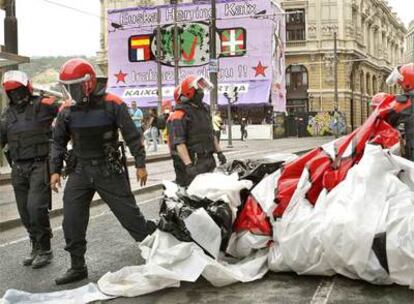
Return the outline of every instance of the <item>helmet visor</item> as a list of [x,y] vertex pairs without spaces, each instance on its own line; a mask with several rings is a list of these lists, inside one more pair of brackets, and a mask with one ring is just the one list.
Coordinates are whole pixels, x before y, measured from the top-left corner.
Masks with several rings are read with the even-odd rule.
[[81,103],[86,100],[84,99],[88,96],[84,93],[84,88],[83,83],[63,84],[61,82],[60,87],[61,85],[61,90],[65,100],[71,100],[75,103]]
[[401,74],[399,70],[399,68],[395,68],[391,74],[388,77],[386,81],[386,83],[388,86],[392,86],[395,85],[404,80],[404,78]]

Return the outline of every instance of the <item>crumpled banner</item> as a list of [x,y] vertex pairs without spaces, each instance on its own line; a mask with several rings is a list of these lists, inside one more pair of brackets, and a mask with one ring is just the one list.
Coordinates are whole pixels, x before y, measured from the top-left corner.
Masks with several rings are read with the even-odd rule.
[[89,303],[95,301],[104,300],[108,300],[114,298],[113,296],[109,296],[104,294],[98,289],[97,285],[93,283],[89,283],[89,284],[75,289],[69,290],[65,290],[53,292],[45,293],[32,293],[21,291],[15,289],[11,289],[7,290],[4,296],[0,301],[0,304],[13,304],[17,303],[22,304],[80,304]]
[[157,230],[154,234],[148,237],[141,243],[140,247],[143,256],[146,260],[145,264],[140,266],[126,267],[114,273],[106,273],[98,282],[98,286],[102,292],[116,296],[133,297],[145,294],[169,287],[179,287],[180,281],[195,282],[201,275],[215,286],[223,286],[238,282],[249,282],[262,278],[268,270],[267,263],[267,250],[258,251],[254,254],[243,260],[232,260],[226,259],[222,256],[217,260],[210,257],[198,246],[191,242],[181,242],[176,239],[170,234]]

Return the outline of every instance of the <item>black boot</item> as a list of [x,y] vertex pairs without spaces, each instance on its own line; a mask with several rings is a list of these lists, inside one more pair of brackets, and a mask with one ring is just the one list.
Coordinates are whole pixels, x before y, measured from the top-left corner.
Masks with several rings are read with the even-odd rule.
[[37,255],[33,261],[32,266],[33,269],[36,269],[41,268],[49,264],[53,258],[53,254],[51,250],[39,250]]
[[28,266],[32,265],[32,264],[38,253],[39,247],[38,249],[38,245],[35,241],[31,240],[31,245],[32,249],[30,253],[27,257],[24,258],[23,263],[24,266]]
[[56,279],[55,282],[58,285],[66,284],[74,282],[79,281],[88,277],[88,272],[84,257],[82,255],[81,257],[75,256],[71,256],[71,268],[62,276]]

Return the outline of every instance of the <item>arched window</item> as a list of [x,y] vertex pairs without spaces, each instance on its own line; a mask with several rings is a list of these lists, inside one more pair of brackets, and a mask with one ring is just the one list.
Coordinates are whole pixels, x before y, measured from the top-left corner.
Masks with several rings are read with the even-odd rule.
[[302,65],[290,65],[286,70],[286,82],[287,90],[292,92],[293,91],[301,90],[308,87],[308,73],[306,67]]

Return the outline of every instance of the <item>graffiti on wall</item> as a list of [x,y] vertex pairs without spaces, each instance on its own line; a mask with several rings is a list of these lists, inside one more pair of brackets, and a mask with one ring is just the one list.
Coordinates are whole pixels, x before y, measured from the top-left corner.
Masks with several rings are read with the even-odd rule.
[[310,115],[308,119],[307,132],[312,136],[320,136],[333,135],[338,136],[346,134],[346,119],[344,113],[337,111],[330,112],[317,112],[313,115]]

